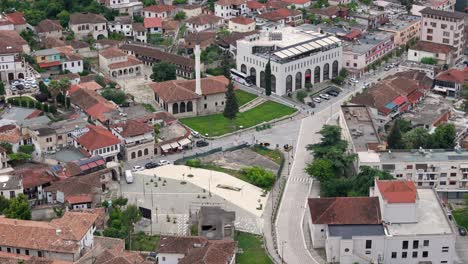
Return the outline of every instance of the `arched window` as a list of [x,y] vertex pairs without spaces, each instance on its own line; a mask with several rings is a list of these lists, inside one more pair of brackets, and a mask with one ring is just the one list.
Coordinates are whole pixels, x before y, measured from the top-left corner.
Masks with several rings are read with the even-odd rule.
[[317,83],[319,83],[321,81],[320,74],[320,68],[318,65],[316,68],[315,66],[314,73],[314,84]]
[[135,159],[136,157],[136,156],[135,152],[132,152],[131,155],[131,159]]
[[192,112],[193,110],[193,104],[190,100],[187,104],[187,112]]
[[306,85],[308,82],[310,85],[312,77],[311,74],[311,70],[309,69],[307,69],[305,73],[305,81]]
[[181,102],[180,105],[180,113],[185,113],[186,109],[186,107],[185,102]]
[[241,67],[241,72],[246,74],[247,72],[247,68],[245,64],[242,64]]
[[301,72],[297,72],[296,74],[295,81],[295,90],[301,89],[302,87],[302,74]]
[[290,75],[288,75],[286,79],[286,91],[287,93],[292,92],[292,76]]
[[178,104],[177,103],[173,103],[172,108],[172,114],[178,114],[178,109],[179,111]]
[[327,62],[324,66],[323,73],[324,74],[323,79],[325,80],[329,80],[330,78],[330,74],[329,76],[330,71],[330,67],[328,63]]
[[332,65],[332,77],[333,79],[337,77],[338,75],[338,61],[335,60]]
[[250,76],[252,76],[252,80],[254,85],[256,85],[256,69],[252,67],[250,70]]
[[262,71],[260,73],[260,87],[262,88],[266,88],[265,77],[265,73],[266,72]]
[[148,155],[149,153],[148,149],[146,147],[144,150],[144,155]]
[[271,89],[272,93],[276,93],[276,79],[275,75],[272,74],[271,77]]
[[142,151],[140,150],[138,150],[138,157],[141,157],[142,155]]

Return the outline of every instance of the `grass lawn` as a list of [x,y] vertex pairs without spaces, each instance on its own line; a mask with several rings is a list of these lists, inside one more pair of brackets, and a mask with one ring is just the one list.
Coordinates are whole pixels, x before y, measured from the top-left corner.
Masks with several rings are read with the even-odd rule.
[[221,114],[217,114],[204,116],[194,117],[181,119],[180,121],[184,124],[203,135],[207,134],[210,136],[220,136],[238,130],[241,126],[244,128],[252,127],[265,122],[292,114],[296,111],[295,109],[272,101],[267,101],[245,112],[239,113],[234,121],[232,122]]
[[241,264],[268,264],[273,263],[265,251],[263,247],[263,241],[261,237],[252,234],[240,232],[236,232],[235,239],[238,243],[238,247],[244,252],[240,254],[237,254],[236,259],[236,263]]
[[278,164],[281,164],[282,158],[283,160],[283,155],[280,150],[277,149],[273,150],[263,147],[259,146],[255,146],[251,148],[252,150],[261,155],[264,156]]
[[142,251],[155,251],[156,246],[159,242],[160,236],[157,235],[151,236],[141,232],[138,233],[132,236],[131,250]]
[[468,208],[464,208],[466,209],[460,209],[454,210],[453,209],[452,214],[455,219],[457,224],[467,229],[468,231]]
[[246,92],[242,90],[238,89],[239,90],[235,90],[235,94],[238,102],[239,107],[246,104],[247,103],[255,99],[257,96],[253,94]]

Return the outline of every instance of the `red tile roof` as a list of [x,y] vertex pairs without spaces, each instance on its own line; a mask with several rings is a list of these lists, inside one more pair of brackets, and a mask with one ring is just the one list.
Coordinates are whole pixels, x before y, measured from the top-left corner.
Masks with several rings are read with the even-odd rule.
[[189,19],[186,22],[190,24],[198,25],[202,25],[213,24],[217,23],[222,20],[222,19],[214,15],[206,14],[201,14],[203,15],[196,16]]
[[59,61],[51,61],[53,62],[49,62],[39,63],[39,67],[42,68],[46,68],[53,67],[61,65],[61,62]]
[[80,145],[84,147],[88,150],[94,150],[115,145],[120,144],[120,140],[108,130],[106,128],[92,125],[88,125],[89,131],[80,137],[76,140]]
[[357,37],[362,33],[361,30],[357,29],[353,29],[351,32],[347,33],[344,37],[348,39],[352,39],[351,40]]
[[464,72],[455,68],[453,68],[446,71],[442,72],[437,75],[435,79],[438,80],[463,84],[468,83],[468,68],[465,68]]
[[424,94],[422,92],[418,91],[416,91],[412,92],[412,93],[408,95],[408,101],[409,99],[411,103],[416,103]]
[[423,41],[419,41],[415,46],[410,49],[416,50],[420,50],[435,53],[442,53],[446,54],[455,49],[453,46],[438,43]]
[[119,133],[122,137],[126,138],[127,137],[132,137],[147,134],[147,133],[151,133],[155,130],[152,126],[142,122],[134,120],[129,120],[125,122],[127,123],[121,125],[121,130]]
[[287,3],[290,4],[303,5],[307,3],[309,3],[312,1],[308,0],[282,0],[282,1]]
[[308,203],[313,224],[340,224],[344,225],[365,224],[381,224],[381,217],[379,203],[379,199],[376,197],[338,197],[334,198],[309,198]]
[[416,203],[417,192],[416,187],[413,181],[406,181],[401,180],[389,181],[382,181],[376,180],[376,186],[381,194],[384,200],[389,203]]
[[154,5],[143,8],[143,11],[158,13],[168,12],[176,10],[176,7],[172,5],[167,5],[162,4],[158,5]]
[[117,48],[113,47],[102,50],[102,51],[99,52],[99,56],[100,55],[107,59],[111,58],[127,56],[127,54],[123,51]]
[[93,199],[92,195],[88,194],[84,194],[82,195],[76,195],[68,196],[66,199],[67,202],[72,205],[75,204],[91,203]]
[[43,19],[36,27],[36,31],[39,33],[49,32],[56,31],[60,31],[63,29],[59,21],[57,20]]
[[163,23],[163,22],[162,18],[157,17],[154,17],[150,18],[144,18],[144,20],[143,24],[145,28],[161,28]]
[[254,20],[249,18],[243,17],[239,17],[241,16],[233,18],[230,21],[237,24],[248,25],[255,22]]
[[23,25],[27,23],[25,17],[24,19],[24,14],[20,12],[12,12],[14,13],[9,13],[5,14],[6,19],[15,25]]
[[214,3],[217,5],[229,6],[234,5],[241,5],[246,3],[246,0],[219,0]]
[[118,62],[109,64],[108,67],[110,69],[118,69],[133,66],[139,65],[141,64],[142,66],[142,62],[134,56],[130,55],[129,54],[126,61]]
[[392,102],[399,106],[406,102],[407,100],[407,98],[403,96],[397,96],[399,97],[395,98]]
[[257,1],[248,1],[247,3],[247,7],[250,9],[257,10],[257,9],[261,9],[265,8],[265,5]]
[[285,8],[281,8],[271,12],[265,13],[262,14],[258,16],[260,18],[273,21],[277,21],[285,19],[291,16],[295,16],[303,14],[300,11],[296,10],[292,10]]

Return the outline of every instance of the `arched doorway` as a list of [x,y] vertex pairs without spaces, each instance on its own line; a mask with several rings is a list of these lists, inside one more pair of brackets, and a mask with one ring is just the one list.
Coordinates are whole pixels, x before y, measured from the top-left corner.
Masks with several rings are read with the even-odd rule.
[[310,85],[311,81],[311,77],[312,78],[311,74],[311,70],[309,69],[307,69],[305,73],[305,84],[309,83]]
[[286,79],[286,93],[288,93],[292,92],[292,76],[290,75],[288,75]]
[[186,109],[186,107],[185,102],[181,102],[180,105],[180,113],[185,113]]
[[23,73],[19,73],[18,75],[18,79],[24,79],[24,74]]
[[337,77],[338,75],[338,61],[335,60],[332,65],[332,77],[333,79]]
[[149,152],[147,148],[144,149],[144,154],[145,156],[149,154]]
[[256,69],[252,67],[251,69],[250,67],[250,76],[252,76],[252,81],[255,86],[256,84]]
[[262,88],[266,88],[265,77],[265,73],[266,72],[262,71],[260,73],[260,87]]
[[316,68],[315,66],[314,73],[314,84],[317,83],[319,83],[321,81],[320,78],[320,68],[318,65]]
[[241,67],[241,72],[245,74],[247,73],[247,68],[245,64],[242,64]]
[[301,72],[297,72],[295,78],[295,90],[301,89],[302,87],[302,74]]
[[8,80],[10,81],[14,79],[14,74],[12,73],[8,73]]
[[192,112],[193,110],[193,104],[190,100],[187,104],[187,112]]
[[272,93],[276,93],[276,79],[275,75],[272,74],[271,77],[271,89]]
[[177,103],[173,103],[172,108],[172,114],[178,114],[179,113],[178,110],[179,110],[178,105]]
[[131,154],[131,159],[135,159],[136,158],[136,154],[137,153],[133,152]]
[[138,150],[138,157],[141,157],[142,155],[142,151],[140,150]]
[[324,66],[323,73],[324,73],[323,80],[329,80],[330,78],[330,68],[328,63],[327,62]]

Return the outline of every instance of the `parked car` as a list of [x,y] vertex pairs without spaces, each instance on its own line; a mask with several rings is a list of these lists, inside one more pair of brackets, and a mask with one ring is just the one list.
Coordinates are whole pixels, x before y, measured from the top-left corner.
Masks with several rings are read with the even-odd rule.
[[136,165],[138,166],[133,166],[132,171],[133,172],[141,171],[145,169],[141,166]]
[[467,232],[465,228],[461,227],[457,228],[459,229],[459,234],[462,236],[466,236],[467,234]]
[[127,183],[128,184],[133,183],[133,176],[131,171],[130,170],[126,170],[125,173],[125,179]]
[[200,140],[196,142],[196,146],[199,147],[204,147],[209,145],[210,144],[206,141],[204,140]]
[[308,102],[307,105],[312,108],[315,108],[316,106],[314,102]]
[[148,162],[150,163],[146,163],[145,166],[146,169],[150,169],[155,168],[159,166],[159,164],[155,162]]
[[387,65],[384,69],[385,71],[389,71],[391,68],[388,66]]
[[313,97],[312,100],[317,103],[321,103],[321,99],[318,97]]
[[395,63],[392,63],[388,66],[392,68],[393,68],[397,66]]
[[336,97],[340,94],[334,90],[330,90],[330,91],[325,92],[329,95]]
[[199,132],[195,131],[191,131],[191,135],[196,138],[200,138],[200,136]]
[[359,81],[354,78],[350,78],[350,82],[353,83],[359,83]]
[[319,97],[326,100],[330,100],[330,96],[326,94],[320,94]]
[[169,165],[172,163],[170,161],[166,160],[160,160],[158,163],[159,166]]

